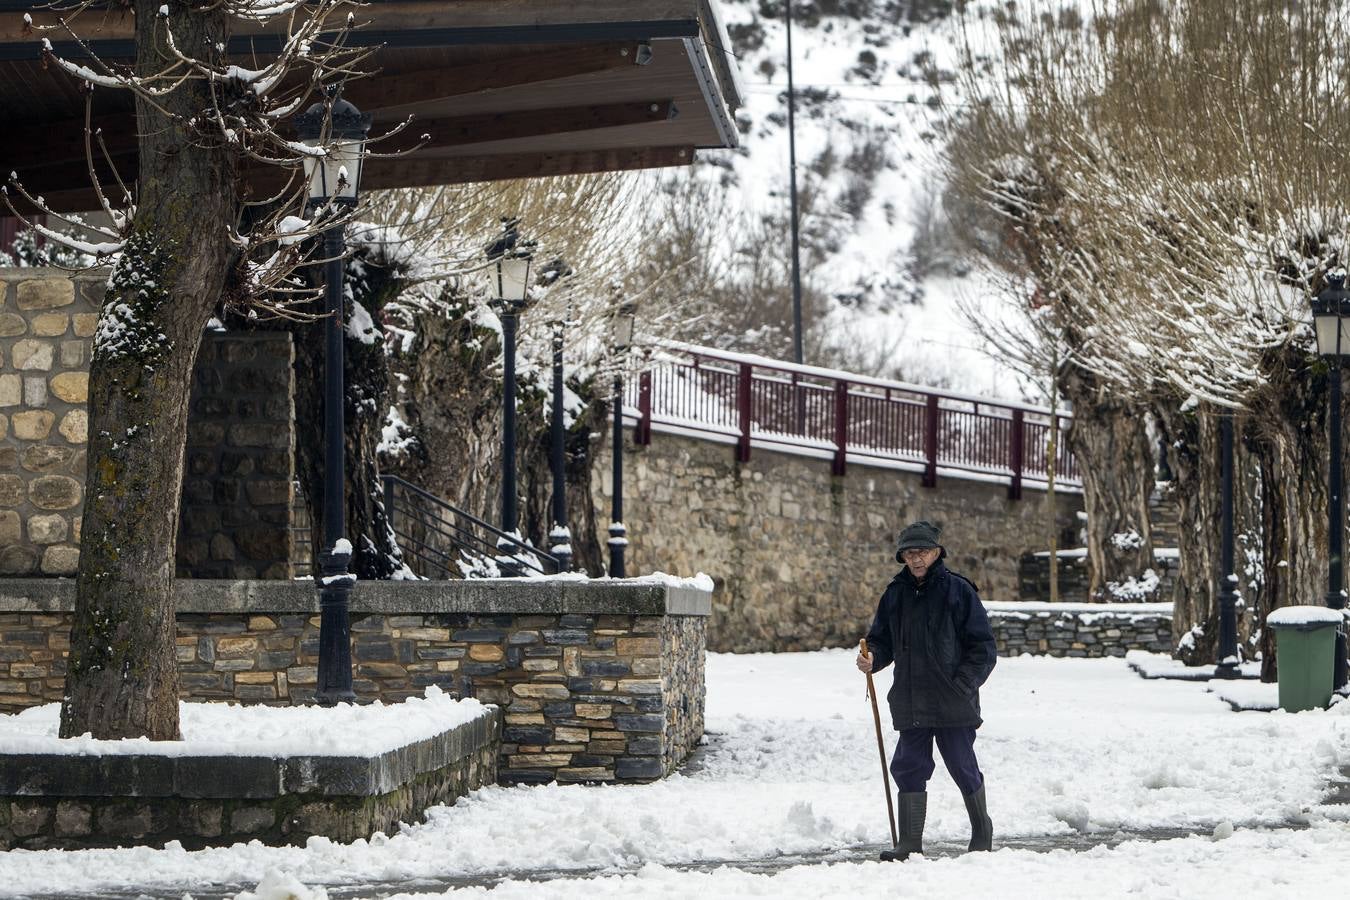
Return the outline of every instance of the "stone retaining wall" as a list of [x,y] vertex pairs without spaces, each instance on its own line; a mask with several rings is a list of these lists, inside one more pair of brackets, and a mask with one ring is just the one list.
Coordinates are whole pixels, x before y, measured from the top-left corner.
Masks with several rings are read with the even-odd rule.
[[343,844],[380,832],[395,834],[400,822],[420,822],[427,807],[449,803],[475,789],[496,781],[500,727],[496,710],[487,710],[476,719],[432,737],[373,757],[209,757],[145,755],[19,754],[0,757],[0,850],[109,847],[162,844],[177,840],[188,850],[250,841],[303,846],[310,836],[322,836]]
[[[107,282],[107,272],[72,275],[52,269],[0,268],[0,576],[69,576],[77,571],[86,471],[88,373],[95,329]],[[176,568],[183,577],[289,578],[291,501],[294,470],[293,377],[290,335],[282,333],[212,332],[204,335],[193,378]]]
[[31,269],[0,269],[0,575],[28,574],[73,575],[78,562],[88,422],[86,413],[89,354],[106,278],[72,278],[64,274]]
[[[951,567],[977,582],[985,600],[1018,600],[1019,560],[1024,553],[1048,546],[1051,528],[1070,540],[1077,531],[1081,494],[1059,493],[1053,523],[1043,493],[1026,487],[1023,500],[1008,500],[1006,484],[941,477],[936,488],[923,488],[920,473],[851,462],[845,476],[832,476],[830,461],[755,448],[749,463],[736,463],[733,445],[658,432],[647,447],[631,444],[631,428],[625,435],[625,521],[630,542],[626,552],[629,571],[706,572],[716,584],[708,633],[708,649],[735,652],[804,650],[853,645],[866,630],[882,590],[899,569],[893,558],[899,529],[914,519],[928,518],[943,527]],[[597,511],[610,509],[610,453],[598,453],[593,481]]]
[[[485,580],[469,582],[358,582],[352,600],[354,689],[361,700],[398,701],[436,685],[453,694],[499,705],[505,713],[499,776],[504,783],[563,781],[650,781],[673,771],[703,734],[705,626],[709,603],[707,593],[693,588],[645,584]],[[316,592],[310,582],[179,581],[178,654],[182,697],[285,705],[310,700],[316,683],[319,617]],[[61,699],[73,608],[73,582],[47,579],[0,579],[0,713]]]
[[[1090,577],[1086,556],[1081,550],[1061,551],[1058,569],[1059,597],[1063,603],[1092,603],[1087,595]],[[1025,553],[1019,562],[1019,597],[1022,601],[1043,602],[1050,598],[1050,561],[1048,552]],[[1129,598],[1144,602],[1172,598],[1179,564],[1175,549],[1161,550],[1155,558],[1154,571],[1158,578],[1158,584],[1152,598]]]
[[1001,657],[1025,654],[1064,657],[1124,657],[1129,650],[1171,653],[1173,649],[1171,634],[1171,605],[1167,603],[1123,604],[1096,604],[992,603],[986,605]]
[[293,505],[294,465],[293,346],[288,333],[206,333],[193,374],[177,545],[178,577],[253,579],[283,579],[291,577],[291,509]]

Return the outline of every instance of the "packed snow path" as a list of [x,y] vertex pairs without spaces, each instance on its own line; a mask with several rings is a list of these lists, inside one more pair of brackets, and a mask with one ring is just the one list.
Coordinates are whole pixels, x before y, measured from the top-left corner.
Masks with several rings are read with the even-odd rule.
[[[849,649],[815,653],[708,657],[708,745],[687,772],[648,786],[557,786],[484,789],[396,836],[342,846],[317,838],[304,848],[270,848],[254,844],[195,852],[176,849],[0,853],[0,895],[220,895],[228,885],[254,887],[267,869],[280,869],[309,886],[327,885],[335,896],[370,896],[373,884],[442,891],[449,885],[575,872],[630,873],[600,878],[500,883],[492,897],[742,895],[819,896],[848,883],[874,883],[880,872],[861,860],[889,841],[871,714]],[[1041,892],[1060,877],[1065,897],[1107,884],[1157,897],[1160,885],[1191,896],[1216,896],[1273,869],[1292,870],[1279,894],[1326,865],[1315,861],[1350,850],[1344,807],[1326,805],[1340,768],[1350,763],[1350,704],[1299,715],[1233,712],[1199,683],[1140,679],[1120,660],[1001,659],[982,695],[986,719],[977,746],[985,772],[998,854],[933,858],[901,867],[919,895],[997,896],[1006,877]],[[964,841],[968,827],[960,797],[940,765],[930,788],[928,840],[943,855]],[[766,862],[703,871],[725,860]],[[1083,852],[1046,848],[1103,843]],[[453,893],[471,896],[486,888],[465,886]],[[1136,841],[1188,833],[1199,837]],[[771,876],[760,872],[795,863]]]

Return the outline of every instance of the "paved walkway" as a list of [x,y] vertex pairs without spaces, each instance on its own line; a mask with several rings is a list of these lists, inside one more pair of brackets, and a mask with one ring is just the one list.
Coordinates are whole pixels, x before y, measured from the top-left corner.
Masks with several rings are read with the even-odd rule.
[[[562,879],[577,879],[601,875],[633,874],[635,868],[553,870],[525,868],[482,875],[409,880],[395,883],[374,883],[325,886],[332,900],[374,900],[402,893],[432,893],[472,886],[490,887],[506,881],[528,881],[547,882]],[[671,869],[682,871],[710,871],[726,866],[754,874],[772,874],[795,866],[869,861],[876,860],[886,845],[865,844],[820,853],[785,855],[762,859],[731,859],[667,865]],[[1151,829],[1143,831],[996,838],[995,847],[1045,852],[1058,850],[1083,851],[1100,846],[1113,847],[1128,841],[1163,841],[1208,834],[1184,829]],[[38,895],[32,900],[182,900],[185,890],[196,900],[227,900],[240,891],[254,889],[254,884],[235,885],[196,885],[150,891],[132,890],[76,894],[56,893]],[[955,857],[966,852],[964,844],[938,842],[926,847],[926,857]],[[1235,824],[1239,828],[1258,830],[1277,830],[1263,827]],[[1279,829],[1300,829],[1307,826],[1292,823]]]

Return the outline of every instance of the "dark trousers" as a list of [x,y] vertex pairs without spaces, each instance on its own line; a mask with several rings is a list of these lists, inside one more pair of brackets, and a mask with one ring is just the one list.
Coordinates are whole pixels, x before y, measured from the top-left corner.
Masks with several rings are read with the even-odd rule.
[[976,729],[972,727],[954,727],[950,728],[914,728],[901,731],[890,769],[899,793],[925,792],[927,783],[934,770],[933,745],[935,739],[948,772],[964,796],[981,788],[984,779],[974,752]]

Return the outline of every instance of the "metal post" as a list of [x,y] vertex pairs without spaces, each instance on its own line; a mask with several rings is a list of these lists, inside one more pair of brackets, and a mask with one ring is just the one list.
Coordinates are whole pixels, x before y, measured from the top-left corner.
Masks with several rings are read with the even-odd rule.
[[924,438],[925,469],[922,481],[922,486],[931,488],[937,486],[937,458],[939,418],[940,414],[939,399],[936,395],[928,395],[926,401],[925,429]]
[[394,482],[390,476],[381,476],[383,484],[383,492],[385,516],[388,526],[392,534],[397,535]]
[[[1329,440],[1330,462],[1329,495],[1329,577],[1326,604],[1330,609],[1343,610],[1346,605],[1343,572],[1343,507],[1341,413],[1342,391],[1341,387],[1340,322],[1337,321],[1337,353],[1333,359],[1329,374],[1330,380]],[[1341,691],[1347,684],[1347,652],[1345,628],[1343,623],[1337,630],[1333,676],[1333,687]]]
[[740,363],[738,373],[736,406],[738,417],[739,437],[736,448],[736,461],[741,462],[749,462],[751,446],[752,390],[752,369],[749,363]]
[[1236,597],[1237,577],[1235,571],[1233,504],[1234,478],[1233,415],[1230,411],[1221,417],[1221,569],[1218,599],[1219,611],[1218,663],[1213,677],[1230,679],[1239,677],[1237,652]]
[[1024,411],[1020,409],[1013,409],[1010,431],[1010,466],[1012,475],[1008,491],[1009,500],[1020,500],[1022,496],[1022,483],[1025,464],[1024,455],[1025,433],[1025,418]]
[[793,335],[794,361],[799,365],[804,363],[801,285],[800,268],[800,244],[798,211],[797,169],[795,147],[795,90],[792,39],[792,0],[785,2],[787,47],[788,101],[788,121],[790,180],[791,247]]
[[562,323],[555,323],[553,338],[553,394],[551,432],[551,457],[553,481],[553,526],[550,532],[550,551],[558,560],[558,571],[563,572],[571,570],[572,550],[567,522],[565,487],[565,441],[563,392],[564,384]]
[[623,523],[623,471],[622,467],[623,447],[622,400],[623,380],[621,375],[616,375],[614,382],[613,412],[612,485],[612,520],[609,529],[608,545],[610,552],[609,576],[616,578],[626,578],[625,569],[626,529]]
[[652,413],[652,373],[650,369],[642,372],[639,378],[639,409],[640,421],[635,433],[635,444],[645,446],[651,444]]
[[[501,507],[502,531],[514,536],[518,525],[516,480],[515,365],[516,335],[519,317],[517,310],[508,305],[503,308],[501,318],[503,333],[504,368],[503,383],[503,462]],[[499,538],[497,546],[499,552],[498,567],[504,577],[516,577],[523,573],[516,558],[517,546],[504,538]]]
[[832,474],[836,476],[846,475],[847,459],[848,405],[848,382],[841,379],[835,381],[834,400],[834,440],[836,447],[832,467]]
[[349,598],[355,577],[348,573],[352,547],[345,539],[345,504],[343,325],[343,266],[344,242],[343,225],[330,227],[324,234],[326,319],[325,334],[323,535],[325,549],[320,555],[320,620],[319,653],[315,701],[327,705],[354,700],[350,645]]

